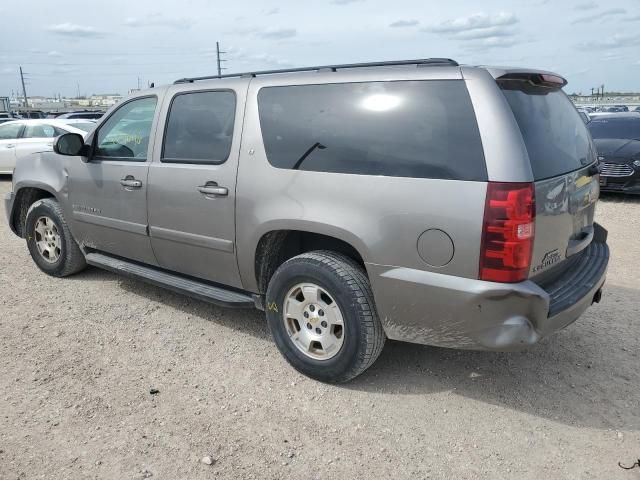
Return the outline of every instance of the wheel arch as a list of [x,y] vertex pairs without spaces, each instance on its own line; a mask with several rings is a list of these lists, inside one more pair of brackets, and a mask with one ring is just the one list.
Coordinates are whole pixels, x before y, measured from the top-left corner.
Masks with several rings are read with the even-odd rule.
[[50,186],[36,183],[32,185],[24,185],[18,188],[15,193],[15,199],[8,219],[11,230],[19,236],[25,238],[25,225],[27,213],[29,209],[35,202],[44,198],[53,198],[57,200],[57,196],[55,192]]
[[362,248],[357,248],[354,243],[340,236],[332,235],[308,228],[304,229],[273,229],[262,234],[255,246],[253,258],[253,277],[259,294],[265,294],[270,279],[279,266],[289,259],[301,254],[316,250],[328,250],[344,254],[353,259],[365,269],[366,251],[363,256]]

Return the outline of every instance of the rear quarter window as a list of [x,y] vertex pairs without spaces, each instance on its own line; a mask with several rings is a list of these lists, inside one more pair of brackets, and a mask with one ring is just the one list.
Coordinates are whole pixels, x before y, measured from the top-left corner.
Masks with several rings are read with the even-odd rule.
[[501,89],[513,113],[523,138],[527,150],[535,180],[540,180],[554,177],[574,171],[595,161],[595,152],[592,145],[587,127],[568,97],[560,90],[551,90],[543,88],[522,88],[526,82],[515,81],[501,83]]
[[464,81],[405,81],[266,87],[259,90],[258,99],[260,123],[268,161],[277,168],[352,174],[485,181],[487,177],[482,146],[471,101]]

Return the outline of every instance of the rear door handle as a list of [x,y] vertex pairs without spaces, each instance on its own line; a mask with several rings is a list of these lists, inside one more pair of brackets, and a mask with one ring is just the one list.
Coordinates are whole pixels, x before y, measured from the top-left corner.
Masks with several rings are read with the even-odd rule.
[[594,231],[595,231],[593,226],[588,226],[581,231],[579,238],[570,240],[565,254],[567,258],[583,250],[590,245],[594,237]]
[[7,150],[8,149],[15,148],[15,144],[8,144],[10,145],[6,145]]
[[128,176],[120,180],[121,185],[127,188],[141,188],[142,186],[142,182],[138,180],[131,176]]
[[204,195],[211,196],[228,196],[228,190],[226,187],[222,187],[218,186],[216,182],[208,182],[203,186],[197,186],[197,190]]

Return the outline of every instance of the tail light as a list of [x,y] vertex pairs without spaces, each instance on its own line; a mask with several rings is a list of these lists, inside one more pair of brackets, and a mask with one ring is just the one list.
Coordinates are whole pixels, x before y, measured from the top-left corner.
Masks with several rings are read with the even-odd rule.
[[523,281],[528,277],[534,240],[535,198],[534,185],[530,183],[506,183],[490,182],[488,185],[485,208],[480,259],[479,279],[489,281],[511,283]]

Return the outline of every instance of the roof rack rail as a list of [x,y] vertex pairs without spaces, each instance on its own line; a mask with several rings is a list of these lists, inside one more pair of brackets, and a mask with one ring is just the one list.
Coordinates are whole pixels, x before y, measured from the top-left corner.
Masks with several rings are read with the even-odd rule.
[[176,80],[173,84],[186,83],[192,83],[197,81],[223,78],[244,77],[255,77],[259,75],[265,75],[302,72],[321,71],[336,71],[340,69],[395,66],[411,65],[422,66],[459,66],[458,62],[447,58],[429,58],[427,59],[401,60],[392,61],[357,63],[304,67],[247,72],[228,74],[196,77],[184,78]]

